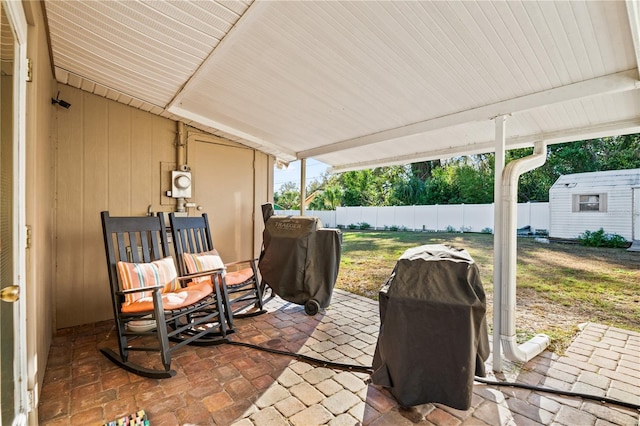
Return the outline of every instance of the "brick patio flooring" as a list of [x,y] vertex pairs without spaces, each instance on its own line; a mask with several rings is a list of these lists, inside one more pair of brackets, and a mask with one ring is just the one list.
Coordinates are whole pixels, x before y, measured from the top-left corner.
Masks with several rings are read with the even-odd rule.
[[[142,409],[148,414],[151,426],[170,425],[320,425],[485,425],[640,425],[639,412],[627,408],[531,390],[474,384],[472,408],[463,412],[438,404],[426,404],[407,410],[401,409],[386,390],[367,383],[368,375],[316,366],[289,357],[237,346],[185,347],[174,353],[172,366],[178,373],[172,379],[156,380],[142,378],[119,369],[98,352],[105,345],[117,349],[111,321],[57,331],[52,345],[39,405],[39,424],[44,425],[98,425]],[[379,318],[377,302],[336,289],[330,308],[314,317],[306,316],[302,307],[274,298],[267,303],[268,313],[257,317],[236,320],[236,331],[232,339],[290,351],[338,362],[370,366],[377,339]],[[524,365],[507,364],[499,378],[539,386],[603,396],[640,405],[640,334],[597,324],[588,324],[562,357],[547,351]]]

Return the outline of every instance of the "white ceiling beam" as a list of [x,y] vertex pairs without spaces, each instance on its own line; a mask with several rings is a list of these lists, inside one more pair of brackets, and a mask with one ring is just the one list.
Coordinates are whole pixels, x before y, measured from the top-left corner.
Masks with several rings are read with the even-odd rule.
[[637,89],[639,85],[637,68],[588,80],[487,105],[395,128],[302,151],[297,153],[297,158],[308,158],[364,146],[395,139],[414,135],[470,122],[488,120],[496,116],[513,114],[548,105],[601,95]]
[[627,0],[626,3],[627,12],[631,33],[638,72],[640,73],[640,5],[637,0]]
[[167,108],[167,111],[180,117],[217,129],[221,131],[245,140],[260,146],[267,147],[296,159],[295,152],[253,135],[239,130],[219,122],[174,105],[173,107]]
[[[544,141],[548,144],[554,144],[593,139],[604,137],[640,133],[640,118],[629,120],[551,132],[542,132],[534,135],[508,138],[506,142],[508,149],[515,149],[533,146],[536,141]],[[449,148],[433,151],[418,152],[406,155],[389,157],[383,159],[346,164],[330,168],[329,173],[337,173],[355,170],[369,169],[376,167],[408,164],[416,162],[450,158],[458,156],[479,154],[493,152],[495,148],[495,141],[491,140],[453,148]]]

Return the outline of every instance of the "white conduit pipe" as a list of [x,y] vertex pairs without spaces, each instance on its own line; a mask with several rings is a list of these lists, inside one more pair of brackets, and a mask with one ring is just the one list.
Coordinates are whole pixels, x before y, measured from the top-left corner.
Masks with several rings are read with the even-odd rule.
[[[185,162],[186,154],[186,140],[185,123],[178,121],[177,124],[177,133],[178,139],[176,145],[176,171],[183,171],[186,164]],[[184,197],[179,197],[181,198],[177,198],[177,204],[176,211],[183,214],[186,210],[186,201]]]
[[517,249],[517,202],[518,182],[519,176],[542,165],[546,162],[547,147],[545,142],[536,142],[533,154],[527,157],[512,161],[505,167],[502,178],[502,206],[503,210],[502,219],[502,236],[504,240],[504,246],[502,250],[501,315],[500,337],[505,357],[512,361],[525,362],[533,358],[546,349],[550,342],[549,336],[540,333],[518,347],[516,340],[515,314],[516,304],[516,271]]

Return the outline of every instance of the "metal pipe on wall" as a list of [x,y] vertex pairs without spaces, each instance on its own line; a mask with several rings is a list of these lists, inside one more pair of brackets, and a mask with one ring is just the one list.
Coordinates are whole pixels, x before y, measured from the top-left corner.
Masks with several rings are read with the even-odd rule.
[[[185,126],[183,122],[177,121],[177,133],[176,156],[176,171],[186,171],[186,137]],[[178,197],[177,200],[177,204],[176,211],[182,213],[186,212],[186,201],[184,197]]]

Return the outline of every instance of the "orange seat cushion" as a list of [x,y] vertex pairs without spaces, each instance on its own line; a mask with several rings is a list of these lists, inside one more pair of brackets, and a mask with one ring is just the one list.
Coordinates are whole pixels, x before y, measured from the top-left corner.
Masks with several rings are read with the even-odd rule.
[[[171,292],[164,292],[162,295],[163,308],[165,311],[183,308],[199,301],[213,292],[213,288],[210,280],[197,283],[192,283],[187,287]],[[122,312],[129,313],[137,313],[153,311],[154,307],[151,295],[147,297],[140,298],[133,303],[127,304],[123,304],[122,308]]]
[[[182,308],[197,302],[212,293],[213,289],[210,280],[197,283],[192,283],[186,288],[179,287],[175,265],[172,257],[167,257],[160,260],[146,263],[117,262],[117,269],[122,289],[132,289],[162,285],[162,292],[163,311],[172,310]],[[154,310],[152,290],[126,294],[121,310],[126,313],[152,312]]]
[[253,278],[254,276],[253,269],[249,267],[248,268],[244,268],[240,270],[231,272],[227,272],[225,279],[227,285],[230,286],[241,284]]

